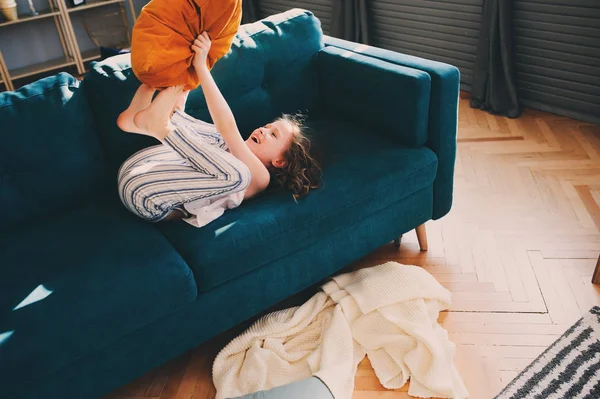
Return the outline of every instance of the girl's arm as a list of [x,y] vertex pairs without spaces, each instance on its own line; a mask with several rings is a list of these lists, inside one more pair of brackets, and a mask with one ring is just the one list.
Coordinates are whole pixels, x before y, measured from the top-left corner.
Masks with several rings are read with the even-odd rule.
[[194,61],[193,62],[201,84],[211,116],[216,127],[223,137],[232,154],[243,162],[249,168],[252,175],[252,181],[248,190],[262,191],[268,186],[270,178],[269,172],[263,164],[250,150],[242,138],[231,110],[215,82],[207,66],[206,57],[210,48],[210,40],[207,33],[203,32],[194,42],[192,48],[195,53]]

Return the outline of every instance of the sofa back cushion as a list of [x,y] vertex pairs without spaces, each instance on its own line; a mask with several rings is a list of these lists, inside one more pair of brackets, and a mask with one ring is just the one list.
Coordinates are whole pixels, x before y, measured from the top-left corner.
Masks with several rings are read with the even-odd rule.
[[99,140],[96,133],[92,114],[79,81],[65,72],[30,84],[16,91],[0,93],[0,230],[4,230],[36,218],[50,216],[87,200],[102,188],[105,176],[105,166]]
[[[309,11],[294,9],[257,22],[241,26],[228,54],[218,61],[212,70],[212,75],[234,113],[242,135],[249,135],[253,129],[269,121],[284,112],[309,112],[318,106],[318,82],[316,62],[316,55],[323,46],[323,36],[319,20]],[[93,111],[96,117],[102,142],[107,154],[113,173],[127,157],[140,149],[159,142],[151,138],[123,133],[116,125],[116,118],[128,105],[140,83],[131,70],[130,54],[110,58],[95,64],[85,80]],[[212,122],[202,90],[198,88],[190,93],[186,109],[188,113],[202,120]]]

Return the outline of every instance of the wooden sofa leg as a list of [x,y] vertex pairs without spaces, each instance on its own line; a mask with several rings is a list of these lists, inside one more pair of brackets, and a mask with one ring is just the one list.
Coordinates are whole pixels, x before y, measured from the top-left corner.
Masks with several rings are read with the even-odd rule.
[[592,279],[592,283],[595,284],[600,284],[600,258],[599,256],[596,266]]
[[421,251],[427,251],[428,249],[426,231],[425,224],[422,224],[416,228],[416,232],[419,244]]
[[401,244],[402,236],[401,234],[399,237],[394,240],[394,244],[396,248],[399,248]]

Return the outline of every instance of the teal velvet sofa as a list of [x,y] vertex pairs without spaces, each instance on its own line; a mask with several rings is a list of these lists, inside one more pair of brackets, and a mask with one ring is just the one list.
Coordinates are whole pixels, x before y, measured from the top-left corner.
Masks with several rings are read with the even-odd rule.
[[[319,21],[308,11],[295,9],[242,27],[229,53],[212,70],[244,133],[285,112],[303,111],[324,167],[324,185],[296,203],[287,193],[271,192],[247,202],[200,230],[181,222],[150,224],[129,213],[118,199],[115,176],[121,163],[136,150],[158,143],[150,138],[121,132],[114,123],[139,85],[124,54],[95,64],[82,82],[63,72],[13,91],[0,94],[0,395],[7,398],[74,399],[97,398],[230,328],[262,312],[282,300],[320,282],[352,262],[426,221],[443,217],[451,207],[456,141],[459,76],[456,67],[323,36]],[[190,93],[187,113],[211,121],[201,90]]]

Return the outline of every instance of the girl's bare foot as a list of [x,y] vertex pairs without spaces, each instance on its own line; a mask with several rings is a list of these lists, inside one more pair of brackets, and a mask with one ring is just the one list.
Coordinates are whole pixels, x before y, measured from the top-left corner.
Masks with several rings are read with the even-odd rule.
[[147,108],[151,104],[153,96],[156,90],[146,84],[142,84],[136,92],[128,108],[120,114],[117,120],[117,124],[122,131],[133,133],[143,134],[144,132],[135,125],[134,120],[135,115],[142,110]]
[[134,118],[135,125],[141,130],[141,134],[149,135],[156,138],[161,141],[171,132],[170,120],[174,106],[182,92],[183,86],[176,87],[170,87],[161,91],[150,105],[150,106],[137,113]]

